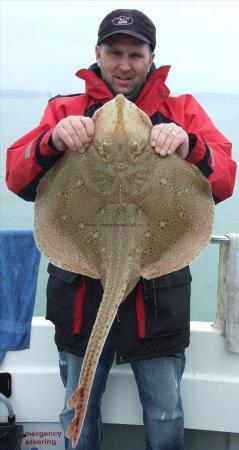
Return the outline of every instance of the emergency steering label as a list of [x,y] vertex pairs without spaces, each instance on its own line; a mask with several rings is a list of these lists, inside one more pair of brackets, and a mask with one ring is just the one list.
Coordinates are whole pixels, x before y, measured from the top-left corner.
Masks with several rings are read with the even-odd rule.
[[64,434],[59,424],[57,423],[23,423],[25,437],[23,438],[21,450],[26,450],[53,450],[51,449],[64,450],[65,449],[64,440]]

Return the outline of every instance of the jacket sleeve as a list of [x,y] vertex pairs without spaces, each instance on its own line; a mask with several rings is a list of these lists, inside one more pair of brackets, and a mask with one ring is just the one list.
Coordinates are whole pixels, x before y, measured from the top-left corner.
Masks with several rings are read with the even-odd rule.
[[63,154],[49,145],[49,141],[51,137],[53,129],[62,117],[57,117],[54,107],[54,101],[47,104],[47,106],[39,125],[34,129],[15,142],[7,151],[6,180],[7,185],[10,190],[18,195],[22,198],[28,201],[34,201],[36,195],[38,183],[41,178]]
[[236,164],[231,157],[231,151],[232,145],[216,128],[212,121],[194,97],[186,94],[184,109],[184,128],[187,132],[189,136],[189,154],[187,159],[190,163],[194,163],[208,179],[211,185],[212,193],[214,197],[215,204],[231,196],[234,188],[236,173]]

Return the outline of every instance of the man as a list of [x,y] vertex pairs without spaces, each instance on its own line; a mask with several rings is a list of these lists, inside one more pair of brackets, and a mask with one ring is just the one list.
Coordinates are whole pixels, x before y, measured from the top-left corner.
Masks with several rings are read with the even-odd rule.
[[[7,182],[10,189],[26,200],[34,201],[39,180],[59,159],[65,151],[75,151],[81,153],[86,151],[94,135],[94,124],[91,118],[94,112],[118,93],[122,93],[146,113],[152,121],[151,143],[160,157],[168,157],[176,151],[189,162],[195,164],[210,181],[216,203],[232,195],[235,177],[235,164],[231,159],[231,144],[218,132],[205,112],[192,96],[170,97],[165,82],[169,67],[155,68],[153,63],[156,40],[156,31],[153,22],[141,12],[134,10],[115,10],[106,16],[100,25],[95,53],[97,63],[87,69],[80,70],[76,75],[86,80],[86,93],[72,96],[59,96],[50,100],[39,126],[23,137],[8,150],[7,173]],[[191,278],[190,269],[186,267],[173,273],[151,280],[142,279],[120,307],[101,356],[94,382],[83,431],[77,446],[78,450],[100,450],[102,437],[101,428],[100,403],[105,388],[107,377],[115,355],[117,363],[131,362],[143,408],[147,450],[182,450],[184,446],[183,410],[180,394],[180,383],[185,363],[184,350],[189,345],[190,301],[190,286]],[[60,269],[50,264],[48,270],[50,274],[47,290],[47,317],[56,325],[55,341],[59,352],[61,376],[66,389],[65,406],[60,415],[61,424],[65,431],[74,413],[67,410],[66,403],[76,387],[84,354],[102,296],[102,287],[100,281]],[[72,449],[71,444],[66,440],[66,449]]]

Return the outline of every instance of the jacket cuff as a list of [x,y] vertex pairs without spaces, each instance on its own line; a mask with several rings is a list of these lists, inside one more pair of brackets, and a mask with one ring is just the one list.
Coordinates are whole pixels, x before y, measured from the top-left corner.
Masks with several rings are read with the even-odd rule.
[[200,170],[205,177],[209,177],[209,176],[213,171],[214,165],[213,160],[214,162],[213,153],[209,146],[201,139],[197,136],[191,133],[188,133],[189,141],[189,153],[186,159],[189,162],[196,165]]
[[42,133],[37,140],[36,144],[35,145],[35,157],[38,163],[39,164],[43,167],[47,169],[51,167],[63,154],[65,152],[61,152],[54,148],[53,143],[51,143],[52,129]]

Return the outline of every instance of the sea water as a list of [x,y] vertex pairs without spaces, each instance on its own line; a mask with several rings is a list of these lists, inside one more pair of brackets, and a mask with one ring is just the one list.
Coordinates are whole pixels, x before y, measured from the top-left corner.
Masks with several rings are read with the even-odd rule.
[[[0,143],[1,147],[0,170],[0,229],[33,229],[33,204],[25,201],[8,191],[5,182],[5,163],[7,147],[37,125],[41,117],[49,96],[43,93],[36,93],[31,97],[21,97],[21,93],[14,97],[1,96],[1,138]],[[208,321],[214,321],[216,310],[216,301],[218,276],[218,245],[214,244],[209,246],[199,258],[191,264],[191,271],[193,276],[191,310],[191,320]],[[209,94],[193,94],[205,109],[217,127],[233,144],[233,158],[239,163],[239,95]],[[216,206],[216,212],[214,228],[214,234],[226,234],[230,232],[239,232],[239,205],[238,180],[232,197]],[[47,272],[47,260],[42,256],[41,260],[34,315],[38,316],[45,315]]]

